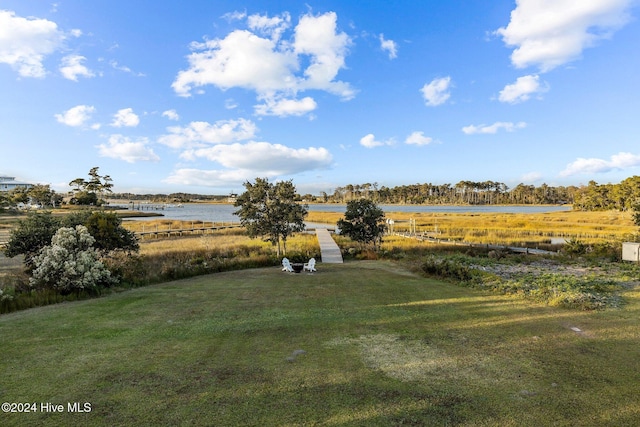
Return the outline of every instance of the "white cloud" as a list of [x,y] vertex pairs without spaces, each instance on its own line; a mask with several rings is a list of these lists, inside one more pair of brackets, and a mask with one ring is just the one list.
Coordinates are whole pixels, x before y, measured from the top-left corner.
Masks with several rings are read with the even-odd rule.
[[19,17],[12,11],[0,10],[0,63],[6,63],[16,70],[20,76],[42,78],[47,74],[43,64],[44,58],[61,48],[65,37],[64,33],[58,29],[57,23],[44,19]]
[[301,55],[309,55],[310,64],[304,71],[304,75],[308,78],[300,83],[300,89],[321,89],[340,96],[345,100],[353,98],[354,92],[348,83],[334,80],[340,69],[345,68],[345,58],[348,46],[352,43],[347,33],[337,33],[337,15],[332,11],[319,16],[305,15],[301,17],[295,29],[295,36],[293,47],[296,54]]
[[178,114],[175,109],[170,109],[172,110],[167,110],[162,113],[163,118],[164,117],[166,117],[170,120],[176,121],[180,118]]
[[232,12],[226,13],[221,17],[223,18],[230,22],[236,20],[241,20],[246,19],[247,15],[246,11],[241,12],[239,11],[236,11]]
[[117,61],[113,60],[112,59],[109,63],[110,66],[114,69],[140,77],[144,77],[145,75],[144,73],[136,72],[135,72],[129,67],[124,65],[120,65]]
[[266,99],[264,104],[256,105],[255,108],[256,115],[269,116],[276,116],[281,117],[292,116],[301,116],[310,112],[317,108],[317,104],[313,98],[309,97],[306,97],[300,100],[292,99],[282,99],[278,100],[270,99]]
[[244,119],[236,120],[224,120],[218,121],[213,124],[201,121],[191,122],[188,126],[184,127],[177,126],[167,128],[169,134],[160,137],[158,141],[160,143],[176,149],[185,148],[201,147],[208,144],[228,143],[251,139],[255,136],[257,129],[256,125],[252,121]]
[[189,156],[193,158],[203,158],[219,164],[226,169],[205,170],[189,168],[178,169],[164,181],[172,184],[214,186],[219,186],[231,184],[238,185],[257,176],[274,177],[299,173],[311,170],[325,169],[329,167],[332,161],[332,155],[324,148],[314,148],[296,149],[277,144],[265,142],[250,142],[246,143],[222,144],[211,147],[190,151]]
[[587,1],[565,0],[517,0],[517,6],[511,13],[511,18],[508,26],[498,29],[495,33],[501,36],[506,45],[515,48],[511,56],[512,64],[518,68],[524,68],[528,66],[536,66],[544,72],[579,58],[585,48],[592,47],[600,40],[610,37],[613,32],[626,24],[629,20],[628,10],[635,0],[591,0]]
[[234,99],[230,98],[229,98],[225,100],[225,107],[226,109],[231,110],[237,108],[238,106]]
[[540,94],[548,91],[548,84],[541,86],[539,76],[537,75],[528,75],[520,77],[512,84],[506,85],[504,89],[499,94],[499,101],[502,102],[514,104],[526,101],[530,98],[532,94]]
[[68,55],[63,58],[60,67],[60,71],[65,78],[74,81],[78,81],[78,76],[89,78],[96,75],[84,65],[81,63],[87,59],[80,55]]
[[449,90],[451,86],[451,77],[445,77],[443,78],[437,78],[426,84],[422,87],[421,91],[426,102],[426,105],[431,106],[437,106],[446,102],[450,97]]
[[314,147],[299,149],[290,148],[280,144],[274,144],[266,142],[250,142],[246,143],[220,144],[210,147],[193,150],[188,154],[188,158],[203,158],[218,163],[227,168],[233,169],[250,170],[255,174],[273,176],[293,174],[309,170],[328,168],[333,158],[327,149]]
[[79,105],[69,109],[61,114],[55,114],[54,116],[60,124],[61,123],[67,125],[67,126],[78,127],[85,125],[85,123],[91,119],[91,114],[95,112],[95,107],[91,106],[83,105]]
[[188,57],[190,68],[179,72],[172,86],[179,96],[190,96],[191,89],[211,84],[224,90],[234,87],[239,87],[254,90],[259,93],[269,93],[292,90],[298,82],[292,72],[297,66],[296,57],[290,52],[279,52],[273,40],[262,38],[246,30],[236,30],[229,34],[226,38],[207,41],[203,43],[192,43],[193,52]]
[[408,136],[405,141],[406,144],[416,145],[420,146],[425,145],[427,145],[433,142],[433,138],[424,136],[424,133],[419,131],[415,131]]
[[636,155],[626,152],[622,152],[611,156],[610,160],[607,160],[595,158],[579,158],[568,165],[564,170],[560,172],[560,176],[564,177],[579,174],[605,173],[614,170],[621,170],[640,166],[640,155]]
[[384,39],[384,34],[380,34],[379,37],[381,48],[383,51],[387,51],[389,56],[389,59],[392,59],[397,58],[397,43],[392,40],[390,40]]
[[462,130],[465,134],[469,135],[476,134],[495,134],[501,129],[510,132],[527,127],[525,122],[511,123],[513,122],[497,122],[491,125],[471,125],[463,127]]
[[290,27],[291,18],[289,13],[285,12],[280,16],[275,16],[270,18],[266,15],[262,15],[256,14],[248,16],[247,19],[248,27],[252,30],[268,35],[272,40],[277,41],[281,38],[283,32]]
[[239,186],[243,183],[247,181],[255,178],[255,174],[252,174],[251,171],[237,170],[203,170],[191,168],[182,168],[175,171],[162,182],[169,184],[191,186],[218,187],[229,185],[235,185]]
[[521,180],[526,183],[530,183],[540,181],[542,178],[542,174],[538,172],[530,172],[523,175],[522,174]]
[[114,116],[114,119],[110,126],[117,127],[134,127],[138,125],[140,120],[138,116],[134,113],[132,108],[120,109]]
[[[171,86],[179,96],[190,96],[193,89],[208,85],[213,85],[223,90],[235,87],[256,91],[258,98],[272,97],[285,98],[305,90],[322,90],[341,96],[344,100],[354,97],[354,92],[348,83],[334,80],[338,72],[345,67],[345,57],[351,40],[346,34],[337,32],[335,13],[330,12],[319,16],[303,15],[294,29],[293,39],[281,40],[280,35],[288,26],[288,15],[272,18],[253,15],[248,19],[250,29],[263,33],[267,32],[271,38],[264,38],[249,30],[234,30],[224,38],[191,44],[192,53],[188,56],[189,68],[179,72]],[[310,64],[301,71],[301,62]]]
[[385,141],[380,141],[376,140],[374,134],[369,133],[360,139],[360,145],[361,145],[367,148],[373,148],[381,146],[390,145],[394,145],[396,141],[392,138]]
[[101,157],[107,157],[122,160],[130,163],[134,163],[140,161],[159,161],[160,159],[148,145],[148,138],[142,138],[135,142],[124,136],[116,134],[110,136],[107,144],[101,144],[97,146]]

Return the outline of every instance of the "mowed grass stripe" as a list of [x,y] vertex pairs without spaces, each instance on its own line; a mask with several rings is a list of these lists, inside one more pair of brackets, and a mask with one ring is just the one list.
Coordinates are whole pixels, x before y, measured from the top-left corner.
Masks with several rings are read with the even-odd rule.
[[1,425],[229,425],[283,426],[292,425],[595,425],[633,425],[640,415],[636,397],[640,380],[640,292],[631,289],[625,296],[629,302],[623,309],[586,313],[551,308],[495,294],[485,293],[421,277],[392,262],[369,261],[319,266],[316,274],[286,274],[275,268],[228,272],[141,288],[94,300],[61,304],[0,316],[0,398],[9,402],[91,403],[91,413],[58,413],[0,414]]

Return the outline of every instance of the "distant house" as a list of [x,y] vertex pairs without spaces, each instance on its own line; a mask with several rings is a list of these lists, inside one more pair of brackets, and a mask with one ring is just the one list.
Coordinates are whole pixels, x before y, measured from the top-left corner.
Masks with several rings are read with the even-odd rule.
[[0,176],[0,191],[7,192],[19,187],[22,187],[27,189],[32,188],[33,184],[17,181],[16,182],[15,177]]

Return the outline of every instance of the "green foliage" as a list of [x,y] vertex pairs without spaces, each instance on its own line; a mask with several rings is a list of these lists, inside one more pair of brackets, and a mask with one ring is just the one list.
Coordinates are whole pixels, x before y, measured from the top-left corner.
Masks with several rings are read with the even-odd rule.
[[589,246],[580,240],[576,239],[571,239],[567,241],[563,247],[563,252],[571,256],[577,256],[586,254],[588,247]]
[[24,203],[24,204],[28,203],[29,199],[28,189],[24,187],[17,187],[9,192],[8,197],[12,205],[13,204]]
[[109,270],[98,260],[99,256],[93,245],[95,240],[84,226],[80,225],[74,228],[63,227],[57,230],[51,241],[51,245],[44,247],[34,259],[36,266],[29,284],[38,289],[42,288],[56,290],[64,294],[84,290],[93,290],[100,287],[108,286],[114,283]]
[[342,234],[347,236],[355,241],[367,244],[373,243],[374,247],[381,242],[385,229],[384,223],[385,219],[384,213],[372,200],[363,199],[348,201],[346,208],[345,216],[336,223]]
[[137,252],[139,249],[139,243],[134,233],[122,227],[122,221],[115,213],[97,212],[93,212],[83,223],[87,228],[89,232],[95,239],[95,248],[104,253],[117,250],[121,250],[127,252]]
[[54,190],[51,189],[49,185],[35,185],[27,190],[27,193],[33,203],[40,205],[44,207],[48,207],[55,206],[61,202],[62,196],[56,194]]
[[13,257],[21,254],[25,255],[25,265],[29,271],[35,267],[33,259],[41,249],[50,244],[52,238],[58,229],[63,227],[74,228],[79,225],[85,225],[95,240],[95,248],[105,254],[111,251],[120,250],[127,252],[133,252],[138,251],[139,247],[135,234],[122,227],[122,220],[113,213],[98,212],[86,211],[71,213],[63,217],[54,217],[50,211],[29,213],[26,219],[20,221],[17,227],[12,230],[10,239],[5,250],[5,256]]
[[292,181],[282,181],[275,184],[270,183],[266,178],[257,178],[255,183],[248,182],[244,184],[246,191],[236,199],[234,205],[239,208],[234,214],[238,216],[242,224],[252,238],[260,236],[277,246],[277,257],[281,256],[280,243],[283,242],[283,252],[286,253],[286,240],[292,233],[302,231],[305,227],[304,220],[308,211],[307,206],[296,203],[296,193]]
[[379,187],[377,183],[349,184],[343,187],[337,187],[333,194],[322,193],[322,198],[325,203],[342,203],[363,198],[371,200],[377,203],[442,204],[462,204],[481,205],[504,204],[571,204],[578,188],[574,186],[565,187],[561,186],[556,187],[543,184],[537,187],[520,183],[511,190],[505,183],[490,181],[477,182],[464,180],[454,184],[449,183],[443,184],[422,183],[389,187],[383,186]]
[[[587,310],[598,310],[619,307],[622,302],[620,295],[623,285],[617,281],[602,275],[584,275],[578,276],[564,273],[515,273],[503,276],[491,272],[491,267],[498,265],[493,261],[472,258],[460,255],[432,256],[425,259],[421,266],[421,270],[428,275],[450,280],[465,286],[495,291],[500,293],[514,295],[555,306],[574,309]],[[489,268],[485,272],[479,265],[486,264]]]
[[439,258],[433,257],[429,257],[422,263],[422,269],[426,274],[446,279],[451,279],[465,283],[469,283],[476,277],[473,273],[472,269],[462,263],[454,257]]
[[77,178],[73,180],[68,184],[74,188],[74,197],[70,200],[70,204],[98,206],[103,204],[104,202],[101,198],[104,193],[111,193],[113,185],[111,177],[107,175],[102,176],[98,174],[99,167],[92,167],[88,174],[90,179]]
[[99,206],[100,204],[97,194],[93,192],[81,191],[75,193],[73,197],[70,200],[70,204],[74,205],[91,206]]
[[636,226],[640,226],[640,203],[634,203],[631,207],[633,211],[632,216],[633,221]]
[[640,199],[640,175],[627,178],[618,184],[598,184],[593,180],[589,182],[587,186],[582,188],[577,192],[573,208],[576,210],[595,211],[600,210],[613,210],[626,211],[630,209],[635,209]]
[[7,192],[0,192],[0,208],[2,208],[6,207],[10,205],[10,200],[8,195]]
[[28,269],[34,268],[34,258],[42,248],[51,243],[51,240],[59,226],[59,221],[49,212],[38,212],[34,213],[29,213],[27,217],[19,222],[18,226],[11,231],[10,239],[5,248],[5,256],[12,257],[22,254],[25,256],[25,264]]
[[149,270],[148,266],[145,262],[145,257],[135,254],[118,251],[103,259],[105,265],[111,273],[112,277],[118,280],[121,286],[138,287],[150,283],[149,276]]

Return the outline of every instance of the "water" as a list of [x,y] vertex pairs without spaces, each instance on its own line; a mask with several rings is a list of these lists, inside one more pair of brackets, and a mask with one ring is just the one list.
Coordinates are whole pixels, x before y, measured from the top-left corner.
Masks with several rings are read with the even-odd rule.
[[[405,205],[378,205],[385,212],[412,212],[419,213],[423,212],[434,213],[540,213],[572,210],[570,206],[453,206]],[[162,210],[148,212],[163,214],[163,218],[189,221],[236,222],[240,219],[232,213],[239,209],[229,204],[184,204],[184,207],[166,207]],[[309,211],[345,213],[346,209],[346,204],[309,204]],[[160,217],[142,217],[135,220],[156,219]]]

